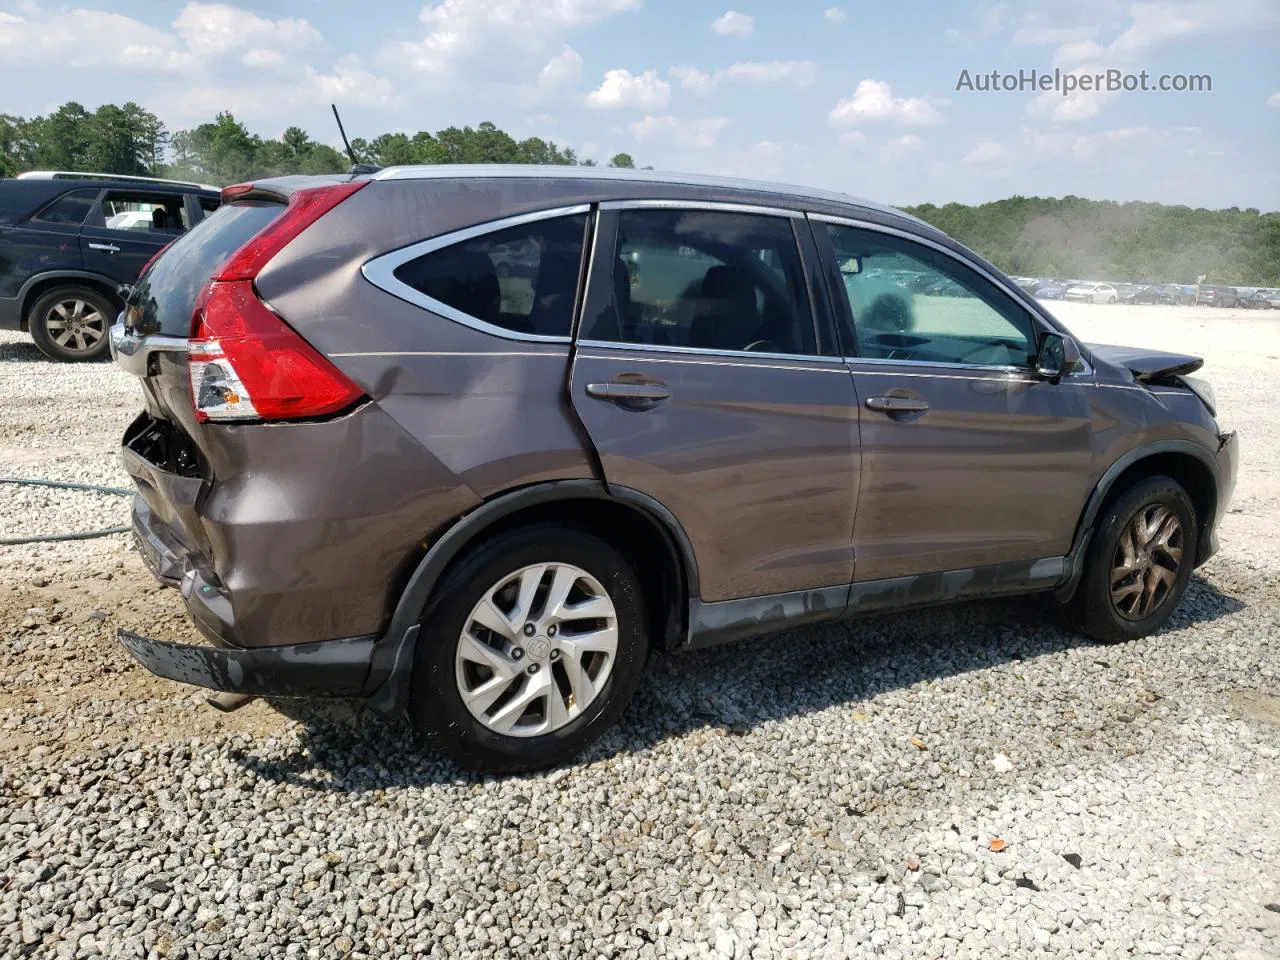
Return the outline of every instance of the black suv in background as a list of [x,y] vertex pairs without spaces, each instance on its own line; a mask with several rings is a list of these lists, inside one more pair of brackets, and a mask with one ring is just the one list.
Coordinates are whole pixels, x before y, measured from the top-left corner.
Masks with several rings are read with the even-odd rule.
[[0,181],[0,329],[28,330],[39,349],[52,359],[63,361],[92,360],[107,355],[109,328],[123,306],[115,288],[134,281],[148,261],[169,243],[219,206],[220,194],[216,187],[184,182],[114,175],[37,171]]

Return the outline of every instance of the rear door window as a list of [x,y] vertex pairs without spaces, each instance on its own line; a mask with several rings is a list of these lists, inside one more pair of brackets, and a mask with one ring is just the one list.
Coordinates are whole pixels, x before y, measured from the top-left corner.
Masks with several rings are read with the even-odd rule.
[[131,316],[135,329],[144,334],[157,332],[184,337],[189,335],[192,315],[199,290],[230,256],[276,218],[286,208],[281,203],[241,202],[225,205],[207,217],[199,229],[183,235],[174,241],[137,283]]
[[148,233],[178,235],[185,230],[184,202],[181,195],[159,194],[143,192],[108,190],[101,200],[103,222],[107,229],[133,233]]
[[569,337],[579,283],[587,218],[586,214],[547,218],[494,231],[434,250],[398,266],[393,276],[428,299],[424,305],[440,314],[473,326],[475,321],[510,332],[538,336]]
[[95,189],[69,191],[41,210],[33,219],[45,223],[49,223],[78,226],[83,223],[100,191]]

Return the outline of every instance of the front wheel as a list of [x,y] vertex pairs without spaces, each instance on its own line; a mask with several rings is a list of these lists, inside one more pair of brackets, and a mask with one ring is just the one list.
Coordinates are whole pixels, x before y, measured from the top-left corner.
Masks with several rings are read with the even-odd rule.
[[1115,501],[1100,518],[1085,558],[1083,578],[1065,611],[1068,623],[1079,632],[1101,642],[1120,642],[1146,636],[1160,629],[1169,619],[1185,591],[1195,563],[1199,533],[1195,510],[1183,486],[1166,477],[1158,476],[1141,481]]
[[648,650],[645,609],[638,579],[625,558],[603,540],[562,525],[538,525],[500,534],[464,558],[439,584],[434,602],[425,615],[415,658],[411,710],[416,725],[460,764],[471,769],[495,772],[533,769],[554,765],[575,756],[602,735],[621,715],[637,688]]
[[91,361],[105,356],[109,348],[109,329],[115,312],[107,298],[92,288],[81,286],[67,286],[53,289],[43,294],[34,302],[28,315],[28,327],[33,340],[40,351],[52,359],[64,362]]

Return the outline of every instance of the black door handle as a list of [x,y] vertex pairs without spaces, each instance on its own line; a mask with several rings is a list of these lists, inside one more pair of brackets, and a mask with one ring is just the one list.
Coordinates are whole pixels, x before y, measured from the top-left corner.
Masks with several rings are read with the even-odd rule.
[[871,397],[866,399],[865,404],[868,409],[884,412],[891,414],[904,413],[923,412],[929,410],[929,404],[921,399],[901,397],[888,396],[884,397]]
[[655,403],[671,396],[670,390],[664,385],[656,383],[615,382],[605,383],[588,383],[585,388],[587,395],[595,398],[614,401],[647,401]]

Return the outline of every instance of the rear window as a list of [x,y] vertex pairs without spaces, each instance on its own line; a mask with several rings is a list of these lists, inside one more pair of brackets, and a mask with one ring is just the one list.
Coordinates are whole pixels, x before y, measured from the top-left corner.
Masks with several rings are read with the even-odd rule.
[[77,226],[83,223],[100,191],[96,189],[72,191],[64,195],[40,211],[33,219],[46,223],[64,224]]
[[569,336],[576,297],[586,224],[585,214],[544,219],[495,231],[428,253],[396,268],[395,277],[427,297],[434,310],[466,322],[476,320],[508,331],[543,336]]
[[224,205],[209,215],[194,229],[176,239],[139,281],[130,312],[131,326],[141,334],[159,333],[184,337],[189,335],[192,315],[200,289],[230,256],[276,218],[285,208],[282,203],[242,202]]

